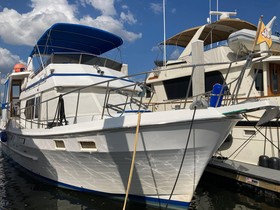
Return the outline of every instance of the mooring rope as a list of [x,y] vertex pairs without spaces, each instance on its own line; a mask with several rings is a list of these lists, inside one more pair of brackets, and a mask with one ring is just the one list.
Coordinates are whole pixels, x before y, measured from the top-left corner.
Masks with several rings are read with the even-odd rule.
[[141,112],[138,112],[138,115],[137,124],[135,136],[134,143],[134,148],[131,164],[129,176],[128,181],[127,187],[126,194],[124,202],[123,209],[124,210],[126,209],[126,207],[128,196],[130,190],[131,182],[133,174],[133,172],[135,161],[137,146],[138,142],[139,130],[141,118]]

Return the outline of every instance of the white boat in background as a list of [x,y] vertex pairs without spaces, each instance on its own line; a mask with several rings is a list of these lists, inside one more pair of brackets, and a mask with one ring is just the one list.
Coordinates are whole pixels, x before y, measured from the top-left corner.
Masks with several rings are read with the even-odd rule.
[[[211,23],[185,30],[166,40],[166,45],[182,48],[182,52],[177,59],[168,60],[166,65],[158,65],[147,79],[147,83],[155,93],[150,101],[150,110],[157,111],[183,109],[190,106],[193,102],[193,98],[201,98],[194,85],[200,85],[203,92],[220,94],[218,102],[211,106],[224,106],[233,101],[235,105],[252,100],[274,99],[279,105],[280,95],[280,38],[272,35],[272,48],[268,49],[264,43],[255,47],[256,51],[252,52],[257,27],[253,24],[239,19],[232,18],[228,16]],[[264,113],[259,111],[253,112],[243,115],[245,119],[237,123],[225,142],[217,151],[211,160],[206,170],[212,173],[233,179],[250,185],[280,193],[280,140],[278,118],[278,110],[274,109],[276,120],[272,120],[261,126],[257,123]],[[195,57],[191,46],[197,41],[203,41],[204,46],[200,62]],[[197,67],[203,66],[202,70],[205,74],[194,81],[193,65]],[[212,92],[217,82],[221,89],[226,88],[223,95],[221,91]],[[270,31],[276,18],[275,17],[266,25]],[[240,88],[238,91],[235,85]],[[234,94],[236,98],[232,99]]]
[[[122,44],[122,39],[108,32],[86,26],[71,24],[57,23],[47,30],[39,40],[30,55],[27,68],[18,64],[6,80],[2,108],[3,117],[1,123],[3,129],[1,136],[3,152],[21,166],[33,174],[55,185],[75,190],[97,193],[114,198],[122,198],[129,193],[129,198],[162,208],[184,208],[189,205],[197,185],[209,160],[228,135],[236,123],[242,119],[240,114],[254,110],[275,107],[274,103],[270,101],[258,101],[219,107],[198,107],[195,103],[192,109],[171,110],[160,112],[151,112],[143,102],[142,94],[147,88],[145,82],[138,82],[137,76],[143,79],[143,74],[127,76],[127,65],[100,56],[105,53],[118,47]],[[34,64],[37,58],[39,65]],[[145,75],[154,73],[146,72]]]

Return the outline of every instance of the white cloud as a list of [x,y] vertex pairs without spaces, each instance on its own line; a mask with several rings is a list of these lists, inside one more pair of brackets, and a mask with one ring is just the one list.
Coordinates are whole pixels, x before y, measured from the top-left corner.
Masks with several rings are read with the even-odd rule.
[[142,37],[142,33],[136,34],[123,29],[123,23],[117,20],[116,20],[109,16],[100,16],[95,19],[90,18],[92,17],[86,16],[84,18],[80,20],[80,22],[81,24],[90,25],[94,27],[109,31],[120,36],[125,40],[131,42]]
[[23,62],[18,55],[13,55],[9,50],[2,48],[0,48],[0,58],[1,56],[0,63],[0,71],[2,74],[6,74],[11,71],[11,70],[16,63]]
[[152,3],[151,2],[150,7],[153,11],[155,14],[161,14],[163,9],[162,6],[162,4],[158,3]]
[[126,22],[130,24],[135,24],[137,21],[134,17],[132,13],[129,11],[128,11],[126,15],[124,12],[121,12],[120,16],[122,21]]
[[[22,14],[13,9],[4,8],[2,12],[0,12],[0,36],[5,43],[16,45],[27,45],[31,46],[34,45],[36,39],[40,37],[45,30],[55,23],[60,22],[66,22],[86,24],[92,26],[98,27],[120,35],[127,34],[122,38],[128,41],[133,41],[141,37],[141,33],[137,34],[126,30],[124,26],[125,23],[134,24],[138,21],[134,18],[133,14],[128,11],[127,13],[121,12],[118,20],[115,16],[116,12],[114,5],[114,0],[81,0],[84,4],[86,3],[101,11],[102,15],[98,16],[94,18],[89,15],[85,16],[78,14],[77,5],[70,5],[67,0],[31,0],[31,11]],[[125,7],[126,11],[129,7]],[[81,19],[77,16],[80,15]]]
[[111,16],[116,15],[116,11],[114,7],[114,0],[81,0],[81,2],[85,7],[87,3],[88,4],[89,4],[93,7],[98,10],[103,14],[101,15],[109,15]]
[[124,9],[128,9],[128,6],[126,5],[122,5],[123,10]]
[[66,0],[32,0],[31,8],[33,8],[33,10],[27,13],[21,14],[15,10],[6,8],[0,13],[0,36],[4,42],[11,44],[18,45],[34,45],[36,39],[38,39],[45,30],[53,24],[57,22],[77,22],[74,16],[76,9],[75,7],[68,4]]
[[[137,33],[131,32],[125,29],[125,24],[135,24],[137,21],[129,10],[127,5],[120,7],[126,12],[120,12],[118,17],[114,4],[114,0],[76,0],[76,4],[69,4],[68,0],[31,0],[30,11],[25,13],[21,13],[11,8],[4,8],[0,14],[0,37],[5,43],[13,45],[24,45],[33,46],[35,43],[45,30],[55,23],[60,22],[66,22],[82,24],[100,28],[116,34],[122,37],[126,41],[132,42],[142,37],[142,33]],[[6,59],[1,59],[1,63],[6,62],[6,66],[16,63],[21,59],[7,50],[1,49],[2,53],[6,52]],[[86,7],[92,7],[100,12],[100,16],[93,17],[89,15],[80,14],[78,9],[81,4]],[[7,56],[11,56],[11,60],[7,60]]]

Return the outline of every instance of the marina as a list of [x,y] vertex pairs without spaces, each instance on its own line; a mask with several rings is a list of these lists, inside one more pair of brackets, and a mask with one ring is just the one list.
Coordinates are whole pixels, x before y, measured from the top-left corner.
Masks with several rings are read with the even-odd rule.
[[[56,23],[43,34],[30,54],[26,67],[22,64],[16,64],[12,72],[6,78],[2,105],[1,134],[2,150],[10,158],[30,173],[49,183],[59,187],[121,199],[124,199],[124,210],[128,200],[141,202],[158,208],[179,209],[188,207],[205,168],[210,159],[224,141],[238,121],[242,121],[242,115],[257,110],[266,110],[259,123],[263,124],[274,118],[278,107],[276,102],[265,99],[235,103],[241,78],[232,87],[236,87],[236,93],[232,92],[229,103],[217,106],[220,96],[207,95],[202,85],[197,84],[198,78],[203,82],[204,72],[200,63],[203,57],[203,42],[192,42],[192,58],[197,62],[190,66],[197,75],[193,79],[193,97],[191,106],[182,109],[155,111],[149,109],[149,103],[143,103],[146,91],[150,92],[152,101],[153,95],[157,93],[144,82],[139,82],[138,76],[149,79],[162,71],[145,72],[137,75],[127,75],[127,65],[102,57],[104,53],[119,47],[122,43],[122,39],[115,35],[93,27],[66,23]],[[240,70],[241,76],[245,72]]]

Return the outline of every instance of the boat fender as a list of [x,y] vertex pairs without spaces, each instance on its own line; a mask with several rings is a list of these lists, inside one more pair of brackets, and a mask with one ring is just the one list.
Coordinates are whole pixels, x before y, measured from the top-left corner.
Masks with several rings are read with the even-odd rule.
[[7,140],[7,135],[6,131],[2,131],[1,134],[1,140],[2,142],[6,142]]
[[222,145],[221,145],[219,149],[221,150],[225,150],[229,149],[232,145],[233,141],[233,137],[232,134],[229,134],[226,138]]
[[217,83],[215,84],[214,85],[211,93],[210,102],[210,107],[220,107],[221,105],[222,100],[223,98],[223,94],[225,93],[225,89],[227,89],[221,85],[222,84]]
[[269,157],[265,155],[261,155],[260,157],[259,155],[259,161],[258,165],[264,167],[268,167],[269,165]]
[[279,158],[275,157],[271,157],[269,158],[269,162],[268,166],[269,168],[278,170],[279,168],[279,160],[280,162]]
[[225,142],[227,143],[231,143],[233,141],[233,137],[232,134],[230,134],[226,137]]

